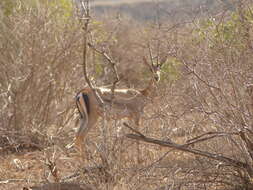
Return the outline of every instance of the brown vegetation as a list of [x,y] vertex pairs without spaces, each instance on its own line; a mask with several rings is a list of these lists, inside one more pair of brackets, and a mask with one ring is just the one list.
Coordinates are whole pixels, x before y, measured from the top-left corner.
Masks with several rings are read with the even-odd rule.
[[[72,142],[76,132],[78,116],[74,100],[76,93],[87,85],[83,73],[83,22],[68,12],[68,6],[40,2],[36,5],[25,3],[17,4],[0,13],[0,160],[0,189],[22,189],[22,187],[44,187],[37,184],[57,185],[51,183],[76,184],[88,184],[97,190],[140,189],[185,189],[252,190],[253,170],[252,166],[253,160],[252,95],[251,90],[253,67],[253,59],[252,0],[235,1],[236,12],[229,12],[226,8],[213,18],[195,18],[190,23],[178,24],[168,20],[161,23],[157,20],[156,24],[138,23],[129,19],[109,17],[98,20],[91,18],[87,37],[88,42],[98,49],[106,52],[115,63],[120,79],[116,84],[117,88],[131,87],[137,89],[145,87],[149,78],[149,73],[142,63],[142,58],[151,54],[155,63],[159,63],[158,58],[164,55],[168,58],[162,69],[161,81],[158,86],[159,97],[145,109],[139,131],[136,131],[132,123],[125,124],[121,121],[100,120],[96,128],[92,129],[87,137],[85,147],[85,155],[81,160],[75,148],[67,149],[66,146]],[[87,72],[91,83],[95,86],[101,86],[113,83],[115,77],[108,61],[102,56],[89,48],[87,55]],[[137,139],[140,144],[140,163],[135,163],[138,153],[135,148]],[[0,2],[0,10],[4,7]]]
[[93,188],[86,185],[79,185],[71,183],[54,183],[50,184],[46,184],[41,186],[36,186],[28,188],[24,187],[23,190],[93,190]]

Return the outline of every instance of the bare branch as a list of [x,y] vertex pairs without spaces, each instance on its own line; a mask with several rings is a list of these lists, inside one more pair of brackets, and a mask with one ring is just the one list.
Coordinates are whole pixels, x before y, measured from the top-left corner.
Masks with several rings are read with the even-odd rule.
[[187,141],[187,145],[191,145],[194,144],[208,140],[213,139],[211,138],[222,137],[230,135],[238,135],[238,133],[236,132],[232,133],[220,132],[208,132],[188,140]]
[[88,85],[92,90],[94,94],[94,95],[98,101],[100,107],[103,107],[103,101],[102,99],[91,83],[87,73],[87,64],[88,44],[88,38],[90,17],[89,12],[89,0],[88,2],[87,0],[85,5],[83,1],[82,4],[84,11],[84,17],[87,19],[84,19],[84,28],[83,26],[84,34],[83,39],[84,43],[83,56],[83,71],[85,79]]
[[47,159],[46,164],[48,168],[49,169],[51,174],[54,178],[55,182],[59,182],[60,180],[58,172],[56,165],[56,163],[55,162],[50,160],[51,159]]
[[185,61],[184,59],[182,62],[184,65],[190,72],[191,73],[199,80],[207,86],[211,88],[215,89],[219,91],[222,90],[220,88],[212,85],[208,82],[203,79],[197,74],[195,70],[190,68],[189,66]]
[[142,137],[146,137],[144,135],[135,129],[134,129],[128,125],[128,124],[124,122],[123,125],[129,129],[137,134]]
[[129,138],[142,141],[153,144],[157,144],[157,145],[165,147],[174,148],[178,150],[191,153],[195,155],[201,156],[218,161],[226,163],[233,167],[246,169],[251,176],[253,174],[249,165],[246,163],[229,158],[224,156],[207,152],[196,149],[186,147],[188,146],[188,144],[182,145],[171,142],[163,141],[147,137],[134,134],[127,134],[126,137]]
[[119,78],[116,66],[116,64],[108,55],[107,53],[106,55],[106,52],[99,50],[90,43],[88,43],[88,46],[96,52],[103,56],[109,63],[112,68],[114,73],[116,77],[115,81],[112,83],[116,83],[119,82]]
[[35,183],[38,181],[30,181],[30,179],[26,179],[22,178],[24,179],[13,179],[1,180],[0,183],[1,184],[15,183],[22,182],[27,182],[25,183],[31,182]]
[[108,56],[109,55],[105,53],[107,52],[99,50],[90,43],[88,43],[88,46],[96,52],[103,56],[109,63],[112,68],[113,72],[115,76],[115,80],[113,82],[111,89],[112,93],[111,98],[112,103],[114,98],[114,93],[116,86],[116,84],[120,81],[116,66],[116,63]]
[[247,150],[251,158],[252,161],[253,159],[253,143],[251,139],[249,137],[246,132],[240,131],[239,134],[241,138],[244,142],[246,144]]

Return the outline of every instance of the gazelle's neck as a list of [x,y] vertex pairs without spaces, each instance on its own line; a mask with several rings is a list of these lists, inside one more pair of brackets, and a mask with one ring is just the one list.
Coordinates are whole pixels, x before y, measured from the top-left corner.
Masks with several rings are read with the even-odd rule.
[[155,82],[152,78],[149,82],[148,86],[144,89],[139,91],[141,92],[140,93],[146,97],[148,97],[152,96],[153,93],[155,89]]

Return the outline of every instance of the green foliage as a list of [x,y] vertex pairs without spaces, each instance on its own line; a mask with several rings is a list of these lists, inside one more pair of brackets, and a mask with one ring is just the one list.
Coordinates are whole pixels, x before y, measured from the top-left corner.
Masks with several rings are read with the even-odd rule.
[[68,19],[72,14],[72,10],[73,10],[72,4],[70,0],[49,0],[48,3],[49,1],[49,6],[53,9],[58,10],[57,13],[56,17],[58,18],[62,18],[64,20]]
[[209,18],[209,19],[202,21],[201,20],[199,24],[200,26],[200,27],[196,29],[196,31],[200,38],[201,39],[203,40],[207,38],[207,34],[210,30],[214,30],[215,28],[215,23],[213,19]]
[[162,69],[161,77],[161,81],[174,81],[178,79],[179,77],[180,72],[179,69],[182,64],[178,59],[174,57],[170,57],[166,62],[166,63],[163,64]]
[[248,25],[253,22],[253,15],[246,11],[243,14],[244,18],[243,22],[238,12],[235,12],[231,14],[230,19],[227,20],[222,22],[218,22],[214,19],[213,18],[201,21],[199,24],[199,29],[198,27],[195,31],[195,35],[196,33],[194,40],[196,42],[200,42],[205,40],[207,41],[210,48],[216,47],[221,45],[224,47],[234,48],[238,50],[242,50],[244,49],[246,44],[245,42],[248,31],[247,28]]
[[92,29],[93,34],[95,37],[96,43],[100,43],[106,40],[106,36],[107,36],[106,30],[105,30],[102,22],[94,21],[91,23],[92,27],[93,31]]
[[104,23],[99,21],[93,20],[91,24],[92,32],[92,33],[94,37],[95,42],[98,43],[108,42],[109,39],[110,41],[111,42],[115,42],[113,43],[117,42],[117,38],[116,40],[115,36],[111,36],[107,29],[105,27]]
[[0,2],[0,6],[4,8],[5,15],[9,15],[13,13],[14,9],[15,9],[20,13],[29,11],[33,11],[33,13],[38,13],[41,9],[42,11],[42,7],[46,7],[51,14],[52,12],[52,19],[54,19],[62,21],[67,21],[70,17],[72,15],[73,9],[72,1],[68,0],[24,0],[20,1],[14,0],[1,0]]
[[95,63],[94,66],[95,75],[98,76],[99,76],[103,73],[104,69],[104,68],[101,64],[97,63]]
[[217,26],[215,31],[213,31],[214,35],[215,44],[220,43],[221,43],[227,46],[233,45],[242,48],[242,40],[240,34],[241,36],[242,29],[241,31],[241,26],[238,14],[234,13],[233,15],[232,13],[231,19]]
[[2,11],[4,15],[4,16],[8,16],[12,14],[17,2],[15,1],[17,0],[1,0],[0,3],[0,10],[2,10]]

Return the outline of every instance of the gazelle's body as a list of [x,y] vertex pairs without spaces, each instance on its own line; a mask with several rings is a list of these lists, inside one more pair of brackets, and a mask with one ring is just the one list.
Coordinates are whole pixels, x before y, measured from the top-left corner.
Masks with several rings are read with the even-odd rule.
[[78,93],[76,97],[76,101],[77,105],[81,118],[81,122],[80,127],[77,133],[76,140],[75,144],[80,147],[85,137],[89,131],[96,123],[99,117],[107,117],[104,119],[111,119],[116,120],[126,118],[134,122],[135,125],[139,126],[140,119],[145,107],[153,98],[155,89],[155,85],[153,81],[151,81],[148,87],[144,89],[139,91],[134,89],[115,89],[113,99],[111,89],[107,88],[95,88],[100,93],[105,105],[107,105],[108,112],[105,114],[99,106],[99,104],[91,89],[89,88],[85,88]]
[[112,98],[112,93],[110,88],[96,88],[102,99],[107,108],[105,114],[99,105],[98,101],[91,88],[85,88],[78,93],[76,97],[76,102],[80,115],[80,128],[79,128],[76,136],[75,145],[81,150],[84,139],[90,130],[96,123],[100,116],[106,119],[112,119],[116,120],[118,119],[127,118],[133,122],[137,126],[139,126],[140,120],[145,107],[148,103],[152,101],[156,93],[156,85],[155,83],[159,81],[160,77],[160,71],[161,65],[154,66],[154,65],[151,66],[147,64],[146,60],[144,60],[144,63],[149,66],[151,71],[153,75],[147,87],[141,90],[129,89],[115,89],[113,97]]

